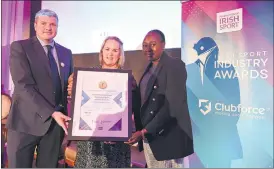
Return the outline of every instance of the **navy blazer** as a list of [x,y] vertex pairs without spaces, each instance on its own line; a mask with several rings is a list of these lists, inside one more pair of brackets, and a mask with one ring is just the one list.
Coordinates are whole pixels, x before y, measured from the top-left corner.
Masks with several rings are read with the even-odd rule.
[[[154,155],[158,161],[182,158],[187,156],[193,153],[193,142],[191,122],[187,102],[186,83],[187,75],[184,62],[180,59],[170,57],[164,52],[153,75],[149,79],[147,86],[143,105],[139,102],[140,108],[139,114],[135,114],[136,118],[136,128],[145,128],[148,132],[145,136],[147,139]],[[149,69],[150,65],[148,65],[140,81],[140,83],[144,75]],[[139,99],[140,100],[140,89],[139,92]]]

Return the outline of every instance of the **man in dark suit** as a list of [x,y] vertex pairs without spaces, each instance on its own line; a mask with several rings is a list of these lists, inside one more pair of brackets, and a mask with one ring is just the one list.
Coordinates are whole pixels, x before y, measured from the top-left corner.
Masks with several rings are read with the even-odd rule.
[[184,62],[179,59],[170,57],[164,52],[165,44],[165,36],[160,30],[153,30],[148,32],[143,42],[143,51],[150,62],[145,71],[140,81],[139,87],[141,104],[140,113],[135,112],[135,121],[137,130],[141,125],[143,129],[138,131],[127,141],[131,144],[139,141],[143,138],[144,151],[148,168],[179,168],[183,167],[183,158],[193,153],[194,152],[193,147],[192,130],[190,118],[188,110],[186,90],[186,82],[187,76]]
[[67,103],[66,99],[67,95],[67,82],[69,75],[73,72],[72,55],[70,50],[56,43],[53,39],[57,35],[58,17],[55,12],[48,10],[41,10],[36,14],[34,26],[36,32],[36,36],[26,40],[15,41],[11,45],[10,68],[12,79],[14,83],[14,92],[12,98],[12,104],[7,124],[8,132],[8,157],[9,167],[14,168],[21,167],[28,168],[32,167],[35,148],[37,152],[36,167],[49,167],[53,168],[57,167],[60,147],[64,137],[64,131],[67,135],[67,121],[71,119],[67,116]]

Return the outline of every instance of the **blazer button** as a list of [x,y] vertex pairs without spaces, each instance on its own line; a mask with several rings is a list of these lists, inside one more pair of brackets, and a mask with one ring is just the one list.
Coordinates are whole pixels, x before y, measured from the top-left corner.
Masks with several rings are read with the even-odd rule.
[[160,134],[164,132],[164,129],[163,129],[158,133]]
[[153,101],[155,101],[155,98],[152,98]]
[[154,89],[157,89],[157,86],[154,86]]
[[150,114],[153,114],[155,112],[151,111]]

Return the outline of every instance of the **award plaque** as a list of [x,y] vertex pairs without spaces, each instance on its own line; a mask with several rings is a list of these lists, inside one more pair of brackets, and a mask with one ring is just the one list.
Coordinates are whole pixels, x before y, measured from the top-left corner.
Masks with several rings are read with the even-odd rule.
[[131,70],[113,69],[83,68],[75,68],[72,93],[71,112],[72,118],[69,123],[68,140],[83,140],[106,141],[126,141],[131,137],[132,131],[132,90],[131,92],[132,83],[130,79],[131,74]]

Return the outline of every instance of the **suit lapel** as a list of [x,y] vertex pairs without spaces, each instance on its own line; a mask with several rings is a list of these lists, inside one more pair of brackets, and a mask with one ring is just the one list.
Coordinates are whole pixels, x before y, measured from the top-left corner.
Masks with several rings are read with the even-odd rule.
[[143,77],[150,68],[152,65],[151,61],[150,63],[147,64],[146,68],[142,74],[142,75],[139,81],[139,85],[138,85],[139,87],[141,82],[143,78]]
[[148,83],[147,85],[145,94],[144,98],[144,102],[143,102],[144,104],[147,100],[149,96],[153,89],[153,87],[160,71],[161,71],[162,67],[162,63],[160,61],[157,66],[155,71],[154,72],[151,76],[149,80],[148,79]]
[[39,57],[40,62],[41,60],[40,64],[42,64],[45,69],[48,73],[49,77],[52,78],[51,71],[50,67],[49,60],[42,46],[37,38],[38,37],[34,37],[33,36],[32,41],[34,48],[34,50],[36,54],[37,57]]
[[62,91],[64,91],[64,79],[65,65],[66,67],[65,62],[65,58],[63,54],[62,55],[62,50],[60,46],[56,43],[55,42],[55,47],[58,59],[59,64],[58,67],[59,65],[60,75],[61,83],[62,87]]
[[[150,78],[147,85],[145,93],[144,100],[143,104],[145,104],[149,96],[153,89],[153,87],[158,76],[163,67],[163,63],[165,62],[165,58],[168,57],[165,52],[164,52],[161,57],[156,69],[152,76]],[[149,70],[152,65],[150,64],[152,63],[150,63],[145,70],[140,80],[139,85],[140,86],[141,81],[146,72]],[[143,106],[142,104],[141,108]]]

